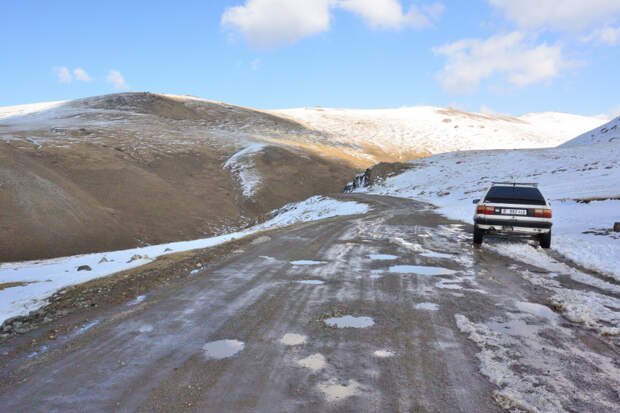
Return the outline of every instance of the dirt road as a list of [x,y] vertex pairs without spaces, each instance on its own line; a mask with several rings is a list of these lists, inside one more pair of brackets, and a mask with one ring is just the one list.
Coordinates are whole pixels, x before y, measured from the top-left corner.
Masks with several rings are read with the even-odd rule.
[[616,344],[547,308],[550,292],[530,276],[554,278],[574,290],[591,288],[547,272],[470,245],[469,228],[435,214],[429,206],[409,200],[358,195],[347,197],[371,204],[373,211],[364,216],[336,218],[269,233],[210,270],[190,275],[190,281],[102,313],[94,322],[29,354],[16,352],[5,343],[1,367],[0,410],[8,412],[43,411],[173,411],[242,412],[318,411],[357,412],[500,412],[502,407],[536,411],[620,412],[618,350]]

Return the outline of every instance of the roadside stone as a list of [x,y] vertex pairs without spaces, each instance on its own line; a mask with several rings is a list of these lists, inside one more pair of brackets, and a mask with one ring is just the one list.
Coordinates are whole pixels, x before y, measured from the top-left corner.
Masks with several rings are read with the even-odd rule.
[[104,256],[98,263],[100,264],[109,262],[109,260]]
[[77,268],[77,271],[90,271],[93,269],[90,266],[86,265],[82,265]]
[[613,227],[613,231],[616,232],[620,232],[620,222],[615,222]]

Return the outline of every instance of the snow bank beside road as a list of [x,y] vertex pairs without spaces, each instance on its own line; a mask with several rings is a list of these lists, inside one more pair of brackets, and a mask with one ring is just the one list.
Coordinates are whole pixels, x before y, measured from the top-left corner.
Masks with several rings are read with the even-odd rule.
[[[301,202],[287,205],[275,211],[276,215],[264,223],[239,232],[198,240],[165,244],[127,250],[76,256],[40,261],[0,264],[0,325],[8,318],[27,314],[46,304],[46,299],[60,289],[143,265],[163,255],[216,246],[267,230],[289,226],[297,223],[313,221],[337,216],[363,214],[369,211],[368,205],[355,202],[344,202],[320,196],[316,196]],[[91,270],[77,271],[79,266],[89,266]],[[23,285],[10,287],[10,283]]]
[[579,146],[565,146],[551,149],[454,152],[430,157],[410,162],[412,169],[400,175],[389,178],[379,185],[363,190],[372,193],[413,198],[429,202],[439,207],[439,212],[449,217],[472,223],[474,208],[472,200],[480,197],[493,181],[539,182],[542,193],[551,201],[554,214],[552,249],[585,267],[606,273],[620,281],[620,235],[608,232],[615,221],[620,221],[620,201],[609,198],[620,198],[620,141]]

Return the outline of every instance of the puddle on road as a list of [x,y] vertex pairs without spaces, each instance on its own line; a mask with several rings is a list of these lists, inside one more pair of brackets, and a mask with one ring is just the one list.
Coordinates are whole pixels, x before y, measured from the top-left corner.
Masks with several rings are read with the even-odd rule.
[[236,340],[225,339],[208,343],[203,346],[203,350],[205,351],[205,357],[208,359],[222,359],[230,357],[236,354],[244,349],[245,345],[242,341]]
[[325,282],[321,280],[302,280],[297,282],[308,285],[320,285],[325,284]]
[[347,385],[340,385],[336,379],[332,379],[329,381],[324,383],[320,383],[317,387],[323,393],[325,397],[328,402],[336,402],[350,397],[358,394],[361,387],[360,383],[354,380],[349,380]]
[[394,353],[388,350],[378,350],[373,353],[375,357],[382,358],[390,358],[394,356]]
[[304,335],[292,333],[286,333],[280,340],[281,343],[289,346],[293,346],[302,344],[306,342],[307,337]]
[[451,254],[449,254],[434,252],[426,252],[420,254],[421,256],[430,258],[449,259],[453,258],[455,257]]
[[299,261],[292,261],[291,264],[297,266],[309,266],[322,265],[327,263],[324,261],[303,260],[302,260],[297,260]]
[[524,336],[522,337],[532,336],[536,334],[540,328],[539,326],[527,324],[524,320],[516,319],[504,322],[490,321],[484,324],[491,329],[498,332],[515,336]]
[[419,303],[415,305],[415,309],[422,310],[432,311],[436,311],[440,308],[439,307],[437,304],[428,302],[422,302],[424,303]]
[[383,260],[394,260],[399,258],[398,256],[387,254],[369,254],[368,257],[372,260],[380,261]]
[[375,324],[373,319],[369,317],[364,316],[360,317],[355,317],[348,315],[342,317],[338,317],[328,318],[324,320],[324,323],[330,326],[340,328],[367,328],[372,326]]
[[402,265],[395,266],[391,266],[388,271],[394,273],[406,274],[429,275],[427,276],[440,275],[447,275],[454,274],[456,271],[440,267],[426,266]]
[[558,315],[552,310],[547,306],[529,302],[518,302],[514,305],[521,311],[543,318],[547,319],[554,322],[558,320]]
[[318,371],[322,369],[326,366],[326,360],[324,356],[320,353],[316,353],[306,358],[296,361],[301,366],[309,369],[314,372]]

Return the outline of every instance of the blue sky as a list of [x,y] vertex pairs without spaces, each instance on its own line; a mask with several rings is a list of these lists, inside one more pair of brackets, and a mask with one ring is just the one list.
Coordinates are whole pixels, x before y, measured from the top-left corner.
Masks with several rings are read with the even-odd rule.
[[110,1],[102,2],[25,0],[3,4],[0,51],[4,57],[0,70],[0,106],[91,96],[122,91],[144,91],[186,94],[258,108],[280,108],[312,106],[374,108],[420,105],[451,106],[473,111],[490,111],[515,114],[548,110],[587,114],[620,114],[620,0],[489,0],[451,1],[361,0],[240,0],[171,2],[157,1]]

